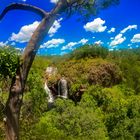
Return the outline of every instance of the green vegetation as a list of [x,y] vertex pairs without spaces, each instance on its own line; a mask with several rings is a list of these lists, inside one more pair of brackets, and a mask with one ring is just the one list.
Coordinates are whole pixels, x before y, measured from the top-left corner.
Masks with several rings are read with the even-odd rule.
[[11,78],[15,73],[18,63],[18,60],[19,58],[15,49],[13,48],[7,47],[3,47],[5,48],[0,48],[0,77],[4,77],[4,78],[8,76]]
[[[21,112],[20,123],[21,121],[20,132],[21,140],[63,140],[61,139],[68,140],[140,140],[140,65],[140,50],[139,48],[131,50],[122,50],[110,52],[106,49],[96,45],[87,45],[79,48],[70,54],[63,57],[58,56],[52,57],[37,56],[28,77],[23,104]],[[5,101],[7,100],[8,89],[10,84],[10,79],[15,72],[15,67],[18,63],[18,56],[11,49],[7,51],[7,48],[0,48],[0,69],[2,69],[0,77],[1,78],[0,85],[1,90],[0,95],[0,135],[2,140],[4,139],[4,127],[2,122],[4,115],[3,113]],[[44,74],[45,68],[50,65],[54,65],[58,68],[59,74],[63,75],[67,78],[70,87],[69,94],[69,99],[66,100],[58,98],[56,99],[52,108],[48,108],[47,96],[43,88],[44,84]],[[57,78],[53,78],[54,82]]]

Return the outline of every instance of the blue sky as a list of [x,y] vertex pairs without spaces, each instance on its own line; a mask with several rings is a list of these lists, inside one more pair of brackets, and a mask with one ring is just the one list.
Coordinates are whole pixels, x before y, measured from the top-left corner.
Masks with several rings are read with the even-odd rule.
[[[77,17],[78,16],[74,15],[68,19],[60,16],[55,22],[53,26],[50,30],[48,35],[42,43],[41,47],[38,52],[38,54],[47,55],[54,55],[59,54],[61,55],[70,52],[76,48],[82,45],[87,44],[100,44],[106,47],[110,50],[122,48],[135,48],[140,46],[140,5],[140,0],[120,0],[120,4],[116,6],[112,6],[109,8],[101,11],[98,15],[94,16],[86,23],[77,21]],[[14,45],[17,49],[24,50],[34,30],[42,19],[34,13],[26,11],[15,10],[9,12],[0,22],[0,46],[9,45]],[[55,4],[53,2],[56,0],[40,0],[42,1],[36,0],[0,0],[0,14],[3,9],[11,3],[16,2],[31,4],[42,8],[47,11],[54,7]]]

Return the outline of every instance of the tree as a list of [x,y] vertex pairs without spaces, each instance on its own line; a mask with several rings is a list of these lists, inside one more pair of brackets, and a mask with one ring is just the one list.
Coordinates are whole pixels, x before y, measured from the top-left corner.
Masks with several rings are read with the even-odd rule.
[[39,49],[40,45],[44,38],[47,34],[50,28],[53,24],[55,20],[60,14],[65,13],[69,16],[74,13],[77,12],[82,16],[86,17],[90,17],[91,15],[96,13],[99,9],[105,8],[112,4],[116,3],[120,0],[59,0],[54,8],[49,12],[44,11],[44,10],[37,7],[31,5],[25,4],[14,3],[5,8],[1,15],[0,16],[0,21],[5,15],[5,14],[11,10],[20,9],[34,12],[42,17],[42,20],[34,32],[29,42],[22,55],[20,60],[19,65],[17,68],[15,76],[12,79],[12,81],[9,93],[9,97],[6,104],[5,114],[6,116],[5,122],[6,130],[6,136],[7,140],[18,140],[19,138],[19,121],[20,111],[22,103],[24,89],[28,74],[38,49]]

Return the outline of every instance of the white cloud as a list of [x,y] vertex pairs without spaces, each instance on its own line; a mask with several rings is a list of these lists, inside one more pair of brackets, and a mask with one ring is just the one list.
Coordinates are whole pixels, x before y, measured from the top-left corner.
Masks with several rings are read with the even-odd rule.
[[63,46],[61,50],[63,50],[70,49],[71,50],[73,46],[77,45],[79,43],[75,42],[69,42],[67,45]]
[[96,32],[104,32],[106,30],[107,26],[104,26],[105,22],[106,21],[101,19],[101,18],[98,18],[94,19],[94,21],[90,22],[88,22],[85,26],[84,24],[84,29],[87,31],[89,31],[93,33]]
[[65,50],[68,49],[72,50],[74,46],[82,44],[83,45],[87,43],[88,41],[89,40],[84,38],[79,41],[77,42],[69,42],[67,45],[63,46],[61,50]]
[[11,45],[14,46],[17,44],[14,42],[12,42]]
[[68,53],[69,52],[62,51],[60,55],[64,55]]
[[109,33],[115,32],[116,29],[115,28],[111,28],[108,32]]
[[132,46],[132,44],[128,44],[128,47]]
[[98,45],[100,45],[105,44],[100,40],[98,41],[93,42]]
[[114,38],[115,39],[111,41],[110,46],[115,46],[123,43],[126,39],[127,38],[122,36],[124,35],[120,34],[119,34]]
[[8,43],[8,41],[4,42],[0,42],[0,47],[3,47],[7,45]]
[[24,2],[26,2],[26,0],[21,0]]
[[129,30],[136,29],[137,29],[137,25],[129,25],[129,26],[123,29],[120,33],[123,34]]
[[41,46],[40,48],[53,48],[57,47],[61,44],[65,43],[65,40],[63,39],[53,39],[48,41],[42,45]]
[[14,48],[17,50],[21,52],[25,49],[23,48]]
[[131,40],[132,43],[139,43],[140,41],[140,34],[135,34]]
[[109,48],[109,51],[114,51],[114,48]]
[[[110,44],[110,46],[116,46],[123,43],[126,39],[126,37],[123,37],[123,34],[127,32],[128,30],[137,29],[137,25],[129,25],[129,26],[120,31],[121,32],[117,35],[116,36],[115,38],[111,37],[110,39],[112,40]],[[136,37],[135,35],[131,41],[131,42],[135,43],[134,42],[138,41],[138,40],[137,36],[138,38],[137,34]]]
[[83,45],[87,43],[88,41],[89,40],[84,38],[80,40],[78,44],[82,44]]
[[50,29],[48,33],[50,37],[51,37],[57,32],[60,27],[61,27],[60,22],[61,20],[62,22],[63,18],[61,18],[57,20],[56,19],[53,25]]
[[[17,33],[12,33],[12,34],[9,40],[11,41],[20,42],[18,43],[23,43],[28,42],[32,35],[35,30],[40,23],[39,21],[36,21],[31,24],[27,25],[26,25],[22,27],[21,27],[20,31],[16,34]],[[58,30],[61,26],[60,23],[61,20],[62,22],[62,18],[61,18],[57,20],[56,19],[53,25],[50,29],[48,33],[50,37],[51,36],[52,37]]]
[[26,26],[21,27],[20,31],[16,34],[14,33],[13,32],[11,38],[10,36],[10,41],[20,42],[21,43],[28,42],[34,31],[36,29],[40,22],[39,21],[35,21],[35,22],[29,25],[24,25]]
[[51,3],[55,3],[55,4],[59,1],[57,0],[50,0]]

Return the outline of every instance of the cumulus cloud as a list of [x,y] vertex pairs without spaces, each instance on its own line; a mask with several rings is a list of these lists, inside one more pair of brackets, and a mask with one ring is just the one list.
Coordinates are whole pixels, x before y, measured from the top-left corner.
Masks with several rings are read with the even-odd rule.
[[113,27],[108,31],[108,33],[112,33],[115,32],[116,29]]
[[14,42],[12,42],[11,45],[14,46],[17,44]]
[[100,45],[105,44],[100,40],[93,42],[98,45]]
[[34,31],[36,29],[40,22],[39,21],[35,21],[35,22],[29,25],[24,25],[26,26],[21,27],[20,31],[16,34],[17,33],[12,33],[11,38],[10,36],[10,41],[14,41],[22,43],[27,42],[28,42]]
[[51,3],[55,3],[55,4],[59,1],[57,0],[50,0]]
[[[110,46],[116,46],[123,43],[126,39],[127,38],[123,36],[123,34],[130,30],[131,31],[133,29],[137,29],[137,25],[130,25],[128,26],[122,30],[121,30],[119,34],[118,35],[117,34],[115,38],[111,37],[110,39],[113,41],[110,42]],[[133,37],[131,41],[132,43],[133,41],[133,43],[138,41],[137,35]]]
[[85,26],[84,24],[84,29],[87,31],[89,31],[93,33],[96,32],[104,32],[106,30],[107,26],[104,26],[105,22],[106,21],[101,19],[101,18],[97,18],[95,19],[91,22],[88,22]]
[[68,53],[69,52],[62,51],[60,55],[64,55]]
[[[36,21],[31,24],[27,25],[26,25],[22,27],[21,27],[20,31],[16,34],[17,33],[12,33],[12,34],[9,40],[11,41],[20,42],[18,43],[23,43],[28,42],[32,35],[35,30],[40,23],[39,21]],[[53,25],[50,29],[48,33],[51,38],[58,30],[61,26],[60,23],[62,20],[62,18],[61,18],[57,20],[56,19]]]
[[132,43],[139,43],[140,41],[140,34],[135,34],[131,40]]
[[126,39],[127,38],[122,36],[124,35],[120,34],[119,34],[114,38],[115,39],[111,41],[110,46],[115,46],[123,43]]
[[137,25],[129,25],[129,26],[123,29],[120,33],[123,34],[129,30],[136,29],[137,29]]
[[53,25],[50,29],[48,33],[51,38],[58,30],[61,26],[60,23],[61,22],[63,18],[61,18],[57,20],[56,19]]
[[78,42],[78,44],[82,44],[83,45],[87,43],[88,41],[89,40],[84,38],[82,39]]
[[16,47],[15,49],[20,52],[23,52],[25,48],[18,48]]
[[0,42],[0,47],[3,47],[7,45],[8,43],[8,41],[4,42]]
[[109,51],[114,51],[114,48],[109,48]]
[[47,42],[40,46],[40,48],[55,48],[59,46],[61,44],[65,43],[65,40],[63,39],[54,39],[47,41]]
[[128,44],[128,47],[132,46],[132,44]]
[[63,46],[61,50],[65,50],[68,49],[72,50],[72,47],[78,44],[77,42],[69,42],[67,45]]
[[77,42],[70,42],[66,45],[61,48],[61,50],[66,50],[67,49],[72,50],[74,46],[82,44],[80,45],[82,45],[86,44],[88,41],[89,40],[84,38],[79,41]]

